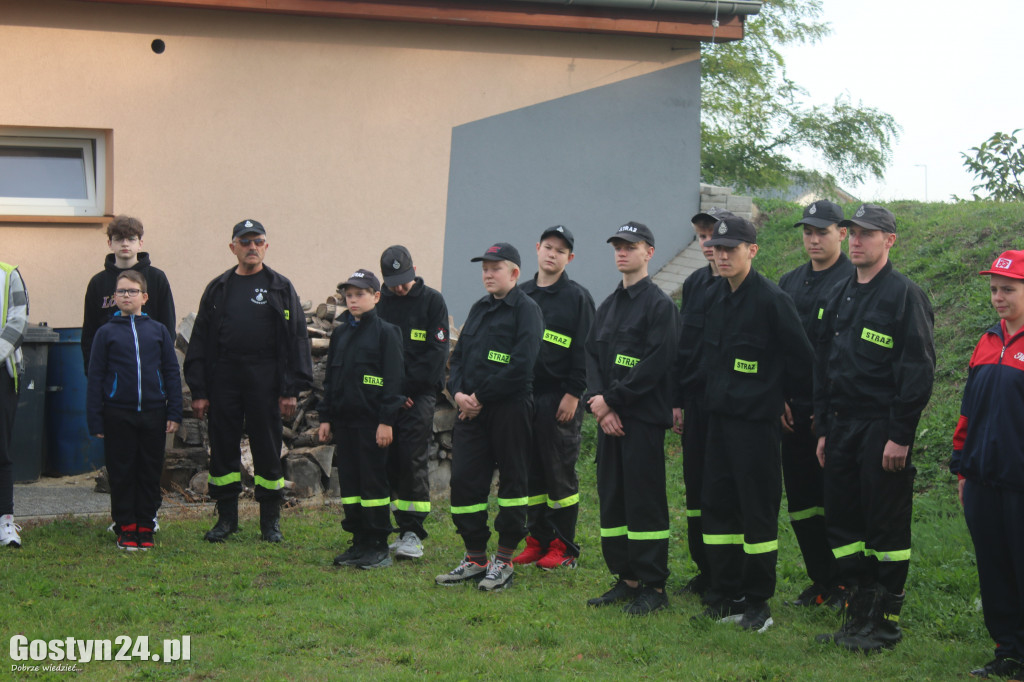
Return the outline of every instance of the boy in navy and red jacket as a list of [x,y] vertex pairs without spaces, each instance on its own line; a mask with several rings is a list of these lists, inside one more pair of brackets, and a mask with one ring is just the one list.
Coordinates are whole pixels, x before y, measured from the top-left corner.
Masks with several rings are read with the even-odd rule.
[[137,271],[129,270],[120,274],[113,292],[119,311],[97,331],[92,346],[87,391],[87,418],[90,433],[104,439],[106,464],[111,488],[111,514],[118,531],[117,546],[128,551],[153,548],[153,522],[162,500],[159,482],[163,467],[165,434],[177,431],[182,417],[182,400],[179,368],[171,335],[165,326],[140,311],[148,299],[146,279]]

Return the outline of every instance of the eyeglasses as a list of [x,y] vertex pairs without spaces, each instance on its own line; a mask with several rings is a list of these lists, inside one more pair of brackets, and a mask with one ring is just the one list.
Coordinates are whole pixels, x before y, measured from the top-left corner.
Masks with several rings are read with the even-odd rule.
[[137,236],[127,236],[121,237],[111,238],[111,241],[117,243],[133,243],[138,242],[140,238]]
[[262,246],[266,243],[266,239],[262,238],[238,238],[237,241],[239,244],[246,247],[252,244],[258,247]]
[[136,288],[137,289],[117,289],[115,292],[116,295],[124,297],[133,297],[139,295],[141,292],[141,290]]

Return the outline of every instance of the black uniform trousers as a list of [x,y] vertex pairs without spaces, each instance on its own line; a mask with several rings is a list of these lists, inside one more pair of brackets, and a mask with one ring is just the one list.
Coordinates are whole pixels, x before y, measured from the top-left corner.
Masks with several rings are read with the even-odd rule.
[[916,469],[911,463],[912,443],[904,470],[889,472],[882,469],[882,456],[887,439],[888,418],[860,418],[837,415],[826,438],[824,478],[826,524],[830,546],[837,561],[838,581],[845,586],[869,586],[879,583],[889,592],[896,595],[902,594],[909,569],[913,486]]
[[544,547],[557,537],[566,545],[570,554],[579,555],[575,542],[575,534],[579,508],[579,487],[576,469],[581,439],[580,433],[584,409],[581,401],[572,420],[564,425],[556,420],[557,409],[565,393],[561,392],[535,393],[535,408],[533,422],[533,446],[530,451],[528,492],[529,498],[527,524],[530,534]]
[[775,592],[778,546],[778,515],[781,503],[782,484],[779,443],[781,426],[778,420],[744,420],[711,412],[708,421],[708,435],[702,495],[702,516],[705,544],[711,570],[711,589],[705,599],[710,603],[723,599],[745,597],[750,601],[767,601]]
[[824,511],[824,474],[816,455],[817,437],[812,428],[809,411],[793,410],[793,433],[783,431],[781,439],[782,467],[790,521],[803,557],[808,577],[815,584],[826,588],[836,586],[836,570],[835,561],[828,543]]
[[975,548],[985,625],[996,644],[996,656],[1024,660],[1024,492],[984,485],[968,479],[965,483],[963,497],[965,517]]
[[166,437],[166,409],[145,410],[141,412],[110,407],[105,407],[103,412],[104,444],[105,461],[110,485],[111,511],[112,520],[119,526],[134,524],[151,527],[162,500],[160,481],[163,468]]
[[602,549],[605,561],[611,573],[628,580],[638,580],[653,588],[663,588],[669,576],[668,564],[669,520],[666,490],[664,445],[665,428],[628,418],[622,418],[624,437],[609,436],[599,430],[597,445],[597,482],[600,504],[600,520]]
[[687,525],[687,543],[690,556],[696,565],[699,574],[710,576],[710,568],[703,539],[702,506],[701,499],[704,474],[708,419],[700,400],[685,398],[683,402],[684,419],[681,439]]
[[255,498],[259,501],[279,500],[283,497],[284,479],[281,461],[282,427],[279,403],[280,391],[276,378],[277,362],[273,360],[223,360],[218,360],[210,386],[209,430],[211,453],[209,480],[209,495],[216,500],[237,497],[241,491],[241,456],[240,443],[243,432],[248,435],[255,476]]
[[531,427],[533,412],[533,398],[522,398],[486,404],[478,416],[471,420],[457,420],[454,427],[451,481],[451,512],[457,531],[462,537],[467,551],[485,551],[491,534],[487,524],[487,502],[494,470],[499,471],[498,510],[494,523],[500,547],[516,548],[526,535],[527,483],[528,452],[532,446]]
[[338,468],[341,498],[345,515],[342,525],[343,529],[353,534],[357,541],[385,541],[391,531],[390,510],[391,495],[387,472],[389,454],[388,449],[378,447],[376,441],[377,426],[348,426],[341,424],[334,432],[335,441],[338,445],[335,460]]
[[18,401],[18,393],[15,389],[14,379],[10,376],[5,365],[0,362],[0,516],[13,514],[14,510],[13,493],[13,462],[10,449],[13,433],[14,418]]
[[428,471],[428,448],[433,431],[433,420],[436,398],[435,394],[412,395],[413,403],[411,408],[400,410],[394,426],[394,440],[389,450],[388,465],[388,476],[392,493],[392,504],[394,508],[394,518],[400,534],[413,531],[422,541],[428,534],[423,524],[430,511],[430,487]]

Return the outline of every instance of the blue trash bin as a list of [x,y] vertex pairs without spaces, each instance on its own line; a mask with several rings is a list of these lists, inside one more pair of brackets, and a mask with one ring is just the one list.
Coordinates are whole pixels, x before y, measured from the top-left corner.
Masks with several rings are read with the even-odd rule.
[[87,383],[81,349],[81,328],[54,328],[59,337],[57,342],[50,345],[47,368],[46,422],[47,442],[47,461],[46,474],[52,476],[70,476],[97,470],[105,465],[103,440],[89,436],[86,413],[86,397]]

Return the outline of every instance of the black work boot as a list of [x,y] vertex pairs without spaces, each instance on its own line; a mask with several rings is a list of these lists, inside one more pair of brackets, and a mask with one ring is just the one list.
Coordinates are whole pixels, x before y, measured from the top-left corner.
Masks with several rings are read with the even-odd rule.
[[357,533],[352,536],[351,544],[348,549],[341,554],[335,557],[333,563],[336,566],[346,566],[351,565],[356,561],[366,552],[368,543],[365,534]]
[[890,593],[881,585],[876,585],[876,597],[869,618],[868,627],[837,639],[837,643],[850,650],[867,652],[878,651],[884,648],[893,648],[902,638],[902,632],[899,626],[899,619],[905,595],[894,595]]
[[260,527],[263,540],[267,542],[278,543],[282,542],[283,538],[280,528],[280,508],[281,500],[277,499],[265,500],[260,502]]
[[874,587],[866,588],[849,587],[851,588],[840,588],[843,597],[842,616],[843,620],[840,629],[835,632],[817,635],[815,639],[820,643],[839,643],[840,638],[847,637],[870,628],[871,624],[870,617],[876,596]]
[[214,527],[205,534],[204,539],[210,542],[215,543],[224,542],[227,537],[238,530],[238,498],[235,497],[217,500],[216,505],[218,516],[218,520]]

